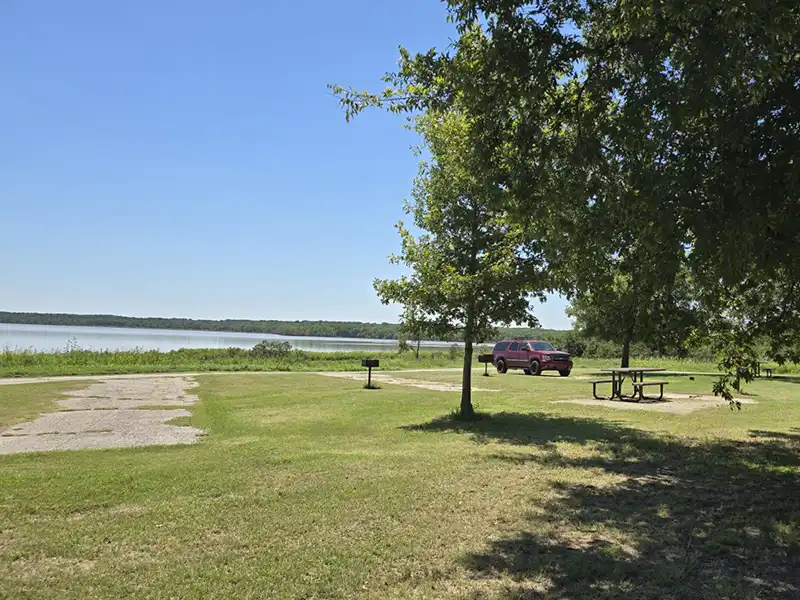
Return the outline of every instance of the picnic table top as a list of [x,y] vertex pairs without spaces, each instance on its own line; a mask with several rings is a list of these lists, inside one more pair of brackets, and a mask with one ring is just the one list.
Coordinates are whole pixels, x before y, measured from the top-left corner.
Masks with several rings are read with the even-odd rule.
[[666,368],[644,367],[627,367],[625,368],[607,368],[601,369],[602,372],[625,373],[634,373],[655,372],[659,372],[666,371]]

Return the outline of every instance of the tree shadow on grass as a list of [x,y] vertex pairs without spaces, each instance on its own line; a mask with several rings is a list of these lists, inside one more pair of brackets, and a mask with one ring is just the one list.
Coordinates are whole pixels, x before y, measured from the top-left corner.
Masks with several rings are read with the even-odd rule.
[[792,373],[793,374],[775,374],[771,377],[762,376],[756,379],[759,381],[770,381],[787,383],[796,384],[800,384],[800,375]]
[[586,443],[593,440],[603,439],[613,432],[623,433],[623,429],[614,428],[613,423],[587,419],[550,417],[545,415],[510,412],[490,413],[477,413],[474,420],[463,420],[455,413],[433,419],[427,423],[402,427],[410,431],[443,432],[467,433],[476,443],[486,443],[496,441],[517,445],[528,445],[551,446],[558,442]]
[[[544,482],[548,472],[542,467],[587,468],[587,480],[568,484],[555,478],[547,483],[555,493],[545,502],[531,500],[525,511],[527,525],[514,535],[490,539],[483,550],[463,557],[463,564],[477,580],[501,582],[507,598],[538,598],[557,600],[577,598],[696,599],[800,599],[800,445],[794,434],[754,430],[754,441],[717,440],[704,442],[661,436],[607,422],[502,412],[474,423],[456,423],[450,418],[438,419],[413,429],[427,431],[463,431],[480,443],[491,441],[532,446],[532,452],[498,452],[494,458],[541,470]],[[556,441],[591,445],[585,453],[559,453]],[[615,475],[616,485],[604,479],[592,484],[591,474],[597,470]]]
[[778,432],[759,430],[751,430],[748,434],[753,438],[757,438],[775,440],[780,440],[787,443],[800,445],[800,428],[792,428],[790,432]]

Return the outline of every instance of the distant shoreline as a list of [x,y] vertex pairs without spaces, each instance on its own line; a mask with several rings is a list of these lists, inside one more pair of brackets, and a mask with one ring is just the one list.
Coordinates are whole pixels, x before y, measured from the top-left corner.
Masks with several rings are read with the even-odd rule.
[[[228,319],[220,320],[154,317],[132,317],[117,315],[88,315],[64,313],[0,312],[0,324],[17,325],[40,325],[82,327],[100,327],[229,333],[269,334],[291,337],[349,338],[353,339],[398,340],[399,325],[395,323],[377,323],[334,321],[295,321]],[[554,333],[562,334],[566,331],[523,328],[500,328],[499,337],[544,336]],[[437,340],[423,337],[423,341],[452,342],[456,339]]]

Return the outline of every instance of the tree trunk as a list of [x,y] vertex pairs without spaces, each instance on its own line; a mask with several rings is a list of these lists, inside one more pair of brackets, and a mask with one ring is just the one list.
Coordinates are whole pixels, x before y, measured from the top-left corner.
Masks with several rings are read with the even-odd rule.
[[472,367],[473,345],[472,339],[468,337],[465,340],[463,371],[462,374],[462,391],[460,409],[461,417],[469,419],[474,418],[474,409],[471,400],[471,379]]
[[621,364],[621,368],[628,368],[630,361],[630,347],[633,335],[631,327],[624,332],[622,357]]
[[416,360],[419,360],[421,341],[421,336],[418,336],[416,346]]
[[[467,419],[473,419],[475,415],[471,399],[471,385],[473,342],[475,330],[476,309],[475,298],[473,294],[467,303],[464,336],[464,361],[462,375],[462,390],[460,410],[461,417]],[[472,217],[470,262],[468,272],[471,276],[477,273],[477,267],[478,247],[477,249],[478,221],[477,208],[471,198]]]

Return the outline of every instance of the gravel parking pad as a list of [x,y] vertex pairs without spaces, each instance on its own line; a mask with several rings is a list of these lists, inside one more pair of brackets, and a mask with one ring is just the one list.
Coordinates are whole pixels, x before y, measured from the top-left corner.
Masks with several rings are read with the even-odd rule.
[[167,424],[174,419],[191,415],[185,408],[140,410],[136,408],[150,406],[172,406],[181,407],[193,405],[199,399],[186,391],[198,385],[190,377],[149,377],[151,378],[117,379],[95,382],[83,389],[66,392],[67,398],[57,401],[63,411],[44,414],[34,421],[15,425],[0,431],[0,454],[54,450],[89,449],[156,445],[193,444],[203,432],[198,428]]

